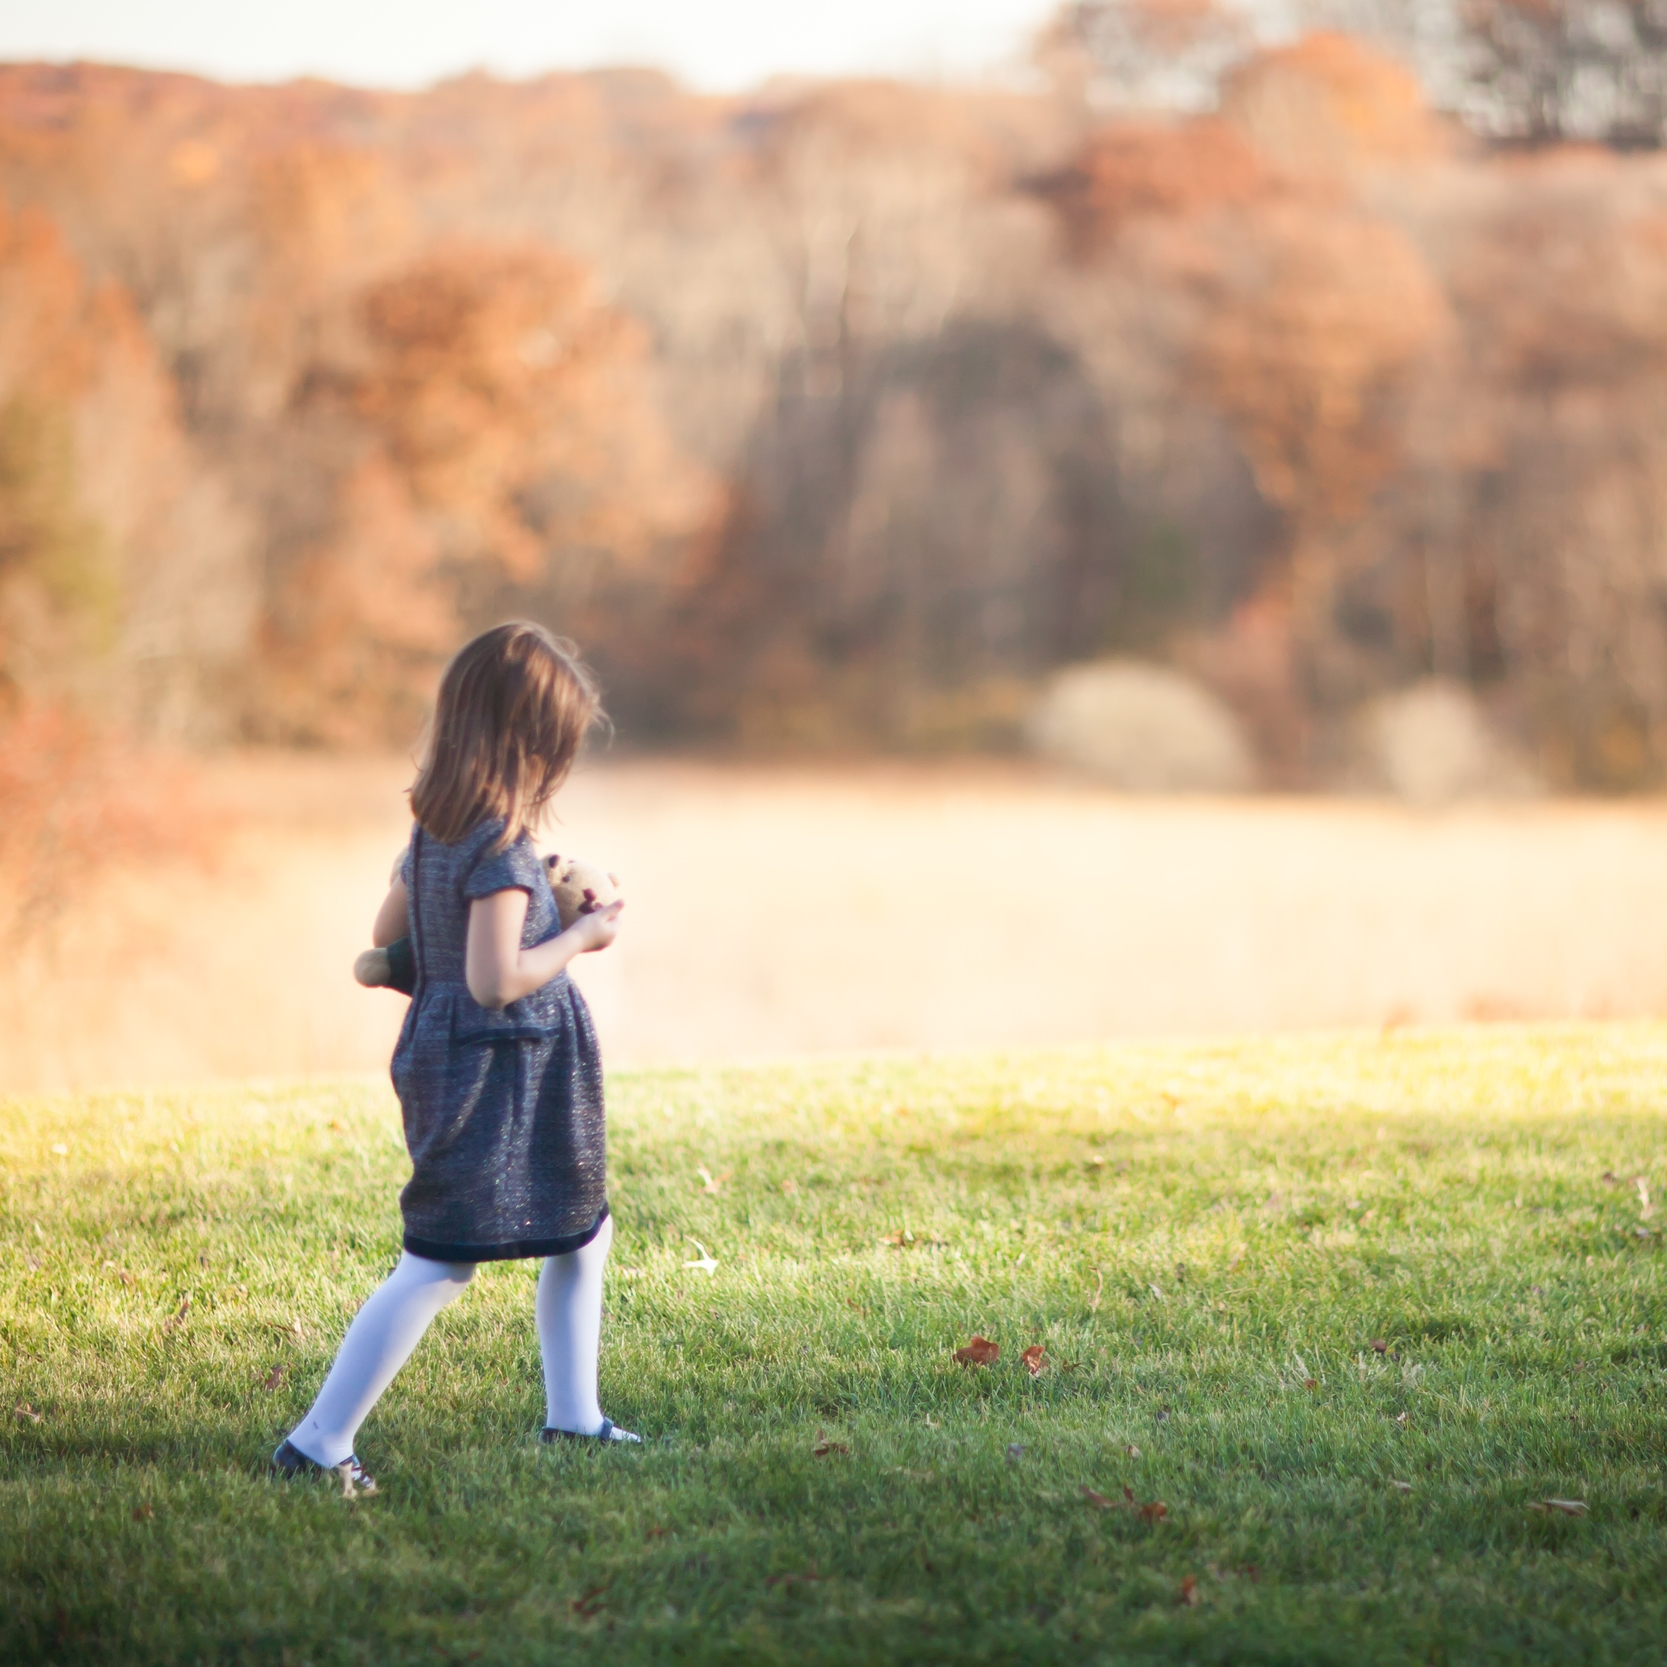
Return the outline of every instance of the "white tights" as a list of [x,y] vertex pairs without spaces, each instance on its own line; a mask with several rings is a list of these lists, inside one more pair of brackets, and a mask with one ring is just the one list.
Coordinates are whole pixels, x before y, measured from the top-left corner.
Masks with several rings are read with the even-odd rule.
[[[352,1455],[358,1428],[416,1346],[434,1317],[470,1283],[475,1264],[437,1262],[405,1252],[387,1280],[363,1305],[347,1331],[335,1361],[313,1405],[288,1440],[316,1463],[332,1468]],[[604,1421],[598,1402],[597,1380],[604,1268],[614,1232],[611,1216],[588,1244],[573,1252],[545,1260],[539,1276],[535,1306],[546,1391],[548,1426],[584,1434],[599,1433]]]

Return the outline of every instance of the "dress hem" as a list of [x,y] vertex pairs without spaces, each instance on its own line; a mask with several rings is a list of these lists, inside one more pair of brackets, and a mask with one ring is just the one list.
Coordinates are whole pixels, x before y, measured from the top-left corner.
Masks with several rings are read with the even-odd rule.
[[468,1263],[565,1255],[582,1248],[595,1238],[610,1215],[609,1206],[605,1203],[593,1223],[579,1232],[554,1238],[525,1240],[494,1244],[464,1244],[429,1241],[406,1231],[402,1248],[413,1255],[440,1262]]

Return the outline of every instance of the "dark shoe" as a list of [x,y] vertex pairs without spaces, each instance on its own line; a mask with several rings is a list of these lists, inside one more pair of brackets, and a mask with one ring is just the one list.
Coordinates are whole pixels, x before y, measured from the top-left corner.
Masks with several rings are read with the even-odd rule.
[[271,1462],[271,1472],[286,1479],[310,1475],[330,1475],[339,1479],[343,1496],[349,1498],[377,1493],[377,1484],[355,1455],[333,1467],[322,1466],[302,1452],[286,1439],[274,1453]]
[[558,1442],[580,1442],[641,1444],[642,1438],[638,1435],[615,1426],[611,1420],[604,1418],[600,1431],[589,1434],[547,1427],[540,1430],[540,1442],[547,1444]]

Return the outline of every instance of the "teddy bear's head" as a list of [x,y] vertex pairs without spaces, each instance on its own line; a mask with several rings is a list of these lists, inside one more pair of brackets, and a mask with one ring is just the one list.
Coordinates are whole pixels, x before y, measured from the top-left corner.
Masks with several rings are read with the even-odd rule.
[[562,929],[566,931],[581,915],[606,906],[619,898],[620,890],[617,876],[581,859],[551,853],[545,860],[560,919]]

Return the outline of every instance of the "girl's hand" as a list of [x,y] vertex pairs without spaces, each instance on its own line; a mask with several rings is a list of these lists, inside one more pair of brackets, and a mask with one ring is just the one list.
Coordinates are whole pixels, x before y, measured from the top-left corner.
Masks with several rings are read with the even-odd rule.
[[567,931],[577,936],[580,942],[579,953],[593,952],[610,946],[617,938],[624,899],[619,900],[580,916]]
[[519,888],[502,890],[471,902],[468,919],[465,958],[465,978],[472,997],[485,1008],[498,1009],[533,992],[558,976],[577,955],[609,946],[617,936],[623,899],[579,918],[572,926],[535,947],[523,949],[520,944],[530,896]]

